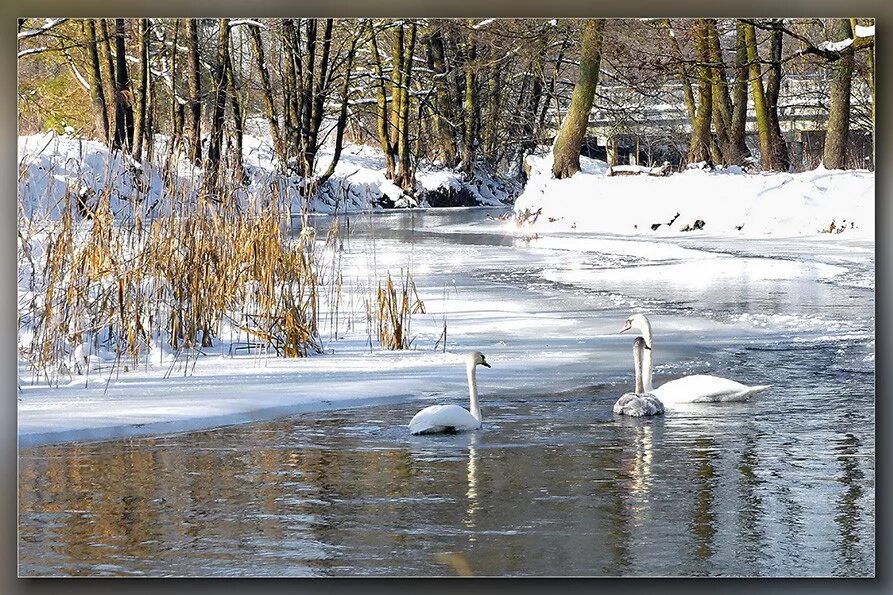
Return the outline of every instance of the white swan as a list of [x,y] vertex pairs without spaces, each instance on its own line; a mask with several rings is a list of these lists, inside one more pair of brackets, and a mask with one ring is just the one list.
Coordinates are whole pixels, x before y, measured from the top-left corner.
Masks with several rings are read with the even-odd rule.
[[744,401],[753,395],[768,389],[771,385],[748,386],[735,381],[710,375],[700,374],[688,376],[668,382],[657,388],[652,388],[653,354],[653,345],[651,325],[646,316],[642,314],[634,314],[627,319],[625,326],[620,332],[636,329],[642,333],[645,342],[642,368],[644,391],[651,393],[665,404],[684,403]]
[[451,433],[464,431],[475,430],[481,427],[481,414],[477,395],[476,372],[476,366],[481,365],[490,368],[483,354],[477,351],[467,354],[466,365],[470,398],[470,411],[456,405],[435,405],[424,408],[413,417],[409,424],[411,434]]
[[622,395],[613,406],[613,413],[620,415],[626,415],[636,417],[664,414],[664,407],[660,400],[652,394],[644,392],[642,373],[642,355],[645,345],[644,337],[637,337],[633,344],[633,353],[635,373],[635,392]]

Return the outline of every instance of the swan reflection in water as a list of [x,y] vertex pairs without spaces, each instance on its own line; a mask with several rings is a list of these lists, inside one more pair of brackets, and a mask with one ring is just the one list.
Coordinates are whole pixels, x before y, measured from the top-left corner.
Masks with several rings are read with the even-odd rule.
[[[478,476],[479,456],[476,445],[478,440],[478,434],[471,434],[468,450],[467,471],[466,512],[464,520],[464,526],[470,529],[475,528],[476,524],[475,520],[480,506],[478,490]],[[474,541],[474,535],[470,539]]]
[[627,478],[623,489],[628,496],[625,500],[628,504],[631,517],[637,524],[645,518],[649,509],[652,484],[652,471],[654,456],[654,429],[652,424],[645,424],[637,421],[628,428],[631,438],[631,444],[623,448],[623,452],[620,467],[622,474]]

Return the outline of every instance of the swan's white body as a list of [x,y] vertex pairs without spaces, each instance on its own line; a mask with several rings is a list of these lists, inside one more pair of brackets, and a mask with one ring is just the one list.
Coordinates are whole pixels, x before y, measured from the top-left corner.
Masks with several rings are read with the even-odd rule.
[[634,328],[642,332],[644,341],[644,356],[642,362],[642,370],[644,391],[652,394],[666,405],[678,403],[728,402],[745,401],[755,394],[768,389],[771,385],[748,386],[732,380],[710,375],[700,374],[688,376],[668,382],[654,389],[652,385],[653,361],[653,343],[650,322],[643,314],[635,314],[626,321],[626,326],[621,332]]
[[644,392],[642,372],[642,355],[645,345],[644,337],[637,337],[634,342],[633,349],[635,380],[635,392],[622,395],[613,406],[613,412],[617,414],[638,417],[664,414],[664,407],[661,401],[653,394]]
[[424,408],[413,417],[409,424],[410,433],[415,435],[441,433],[451,433],[475,430],[481,427],[481,414],[477,396],[476,373],[476,365],[483,365],[489,368],[490,366],[480,352],[472,352],[467,356],[466,367],[469,387],[470,411],[456,405],[435,405]]
[[417,413],[410,422],[409,427],[411,434],[449,433],[475,430],[481,428],[481,421],[464,408],[456,405],[434,405],[425,408]]
[[670,381],[653,390],[653,394],[666,403],[709,402],[724,402],[745,401],[755,394],[768,389],[771,385],[748,386],[732,380],[710,375],[697,374]]

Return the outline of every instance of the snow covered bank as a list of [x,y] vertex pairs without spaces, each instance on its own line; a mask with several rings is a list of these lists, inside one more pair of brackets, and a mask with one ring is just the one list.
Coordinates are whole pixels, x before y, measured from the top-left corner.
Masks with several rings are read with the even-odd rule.
[[749,174],[735,168],[712,171],[690,170],[665,177],[639,176],[608,177],[606,162],[581,157],[582,171],[567,180],[556,180],[551,177],[551,154],[545,157],[529,156],[530,178],[524,192],[515,202],[516,221],[531,231],[580,231],[637,235],[675,236],[684,231],[715,236],[793,236],[843,232],[850,237],[874,239],[874,172],[825,170],[821,168],[809,172]]
[[[111,189],[114,212],[124,212],[135,205],[154,211],[158,202],[166,194],[160,168],[136,162],[127,155],[112,154],[102,142],[61,135],[50,133],[18,137],[19,201],[26,217],[45,213],[58,218],[67,191],[85,198],[88,204],[105,189]],[[470,180],[461,172],[429,164],[421,165],[416,174],[416,188],[413,196],[409,196],[385,177],[385,161],[380,149],[364,145],[346,145],[342,153],[334,174],[310,203],[311,210],[322,213],[369,210],[380,208],[441,206],[456,202],[463,205],[502,206],[520,191],[510,183],[482,173]],[[284,176],[277,170],[275,156],[270,141],[262,135],[246,135],[243,140],[244,164],[248,180],[238,196],[248,205],[252,196],[269,194],[270,184],[279,184],[280,192],[295,213],[300,210],[302,178],[292,175]],[[201,184],[201,171],[181,159],[176,165],[176,185],[189,192]],[[320,174],[328,167],[332,157],[332,149],[324,146],[318,157],[317,168]],[[157,162],[163,162],[168,138],[157,134],[155,153]]]

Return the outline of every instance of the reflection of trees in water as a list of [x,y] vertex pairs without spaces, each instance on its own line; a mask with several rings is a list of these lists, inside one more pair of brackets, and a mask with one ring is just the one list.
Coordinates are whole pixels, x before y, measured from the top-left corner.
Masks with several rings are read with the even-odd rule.
[[[84,574],[96,573],[91,566],[103,564],[111,567],[119,563],[120,550],[125,550],[136,560],[128,560],[124,566],[139,569],[139,561],[155,554],[158,543],[170,539],[171,528],[157,521],[157,512],[168,505],[164,495],[159,497],[159,484],[164,481],[161,476],[168,472],[155,449],[136,450],[118,447],[97,457],[93,444],[69,446],[51,446],[30,450],[27,457],[20,459],[19,490],[20,534],[23,555],[27,556],[29,542],[52,543],[52,550],[62,556],[66,562],[51,569],[51,573]],[[100,547],[107,543],[114,547]]]
[[695,495],[695,503],[690,528],[695,541],[695,553],[698,558],[705,561],[711,557],[714,552],[714,539],[716,532],[716,514],[713,509],[716,471],[714,465],[715,449],[712,438],[703,438],[696,440],[696,447],[693,455],[696,462],[695,479],[696,486]]
[[737,548],[736,557],[752,567],[740,570],[741,574],[760,574],[760,560],[765,559],[765,534],[760,524],[765,518],[765,506],[759,492],[760,486],[765,482],[755,473],[760,464],[756,439],[752,431],[744,431],[741,438],[743,443],[738,465],[739,477],[738,524],[738,533],[741,537],[742,547]]
[[848,575],[858,572],[865,572],[864,568],[857,568],[866,558],[861,551],[861,541],[860,528],[863,511],[860,502],[863,495],[862,482],[864,475],[859,465],[859,452],[861,444],[858,438],[848,432],[844,437],[835,441],[838,461],[840,465],[841,473],[838,479],[845,487],[836,504],[837,513],[834,518],[839,530],[838,543],[841,559],[834,571],[835,575]]

